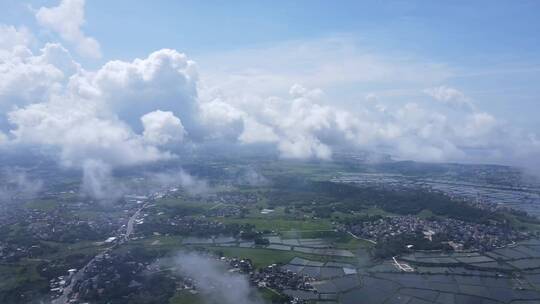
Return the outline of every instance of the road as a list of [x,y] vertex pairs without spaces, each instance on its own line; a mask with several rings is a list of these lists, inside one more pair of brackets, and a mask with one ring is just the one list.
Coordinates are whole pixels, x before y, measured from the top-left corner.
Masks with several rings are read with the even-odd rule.
[[143,206],[136,211],[129,219],[127,224],[126,233],[124,237],[124,241],[125,241],[129,240],[129,236],[132,234],[134,225],[134,222],[137,218],[141,211],[145,208],[146,208],[149,203],[150,202],[146,202]]
[[373,244],[377,244],[377,242],[369,239],[361,238],[352,233],[353,232],[347,231],[349,235],[350,235],[354,238],[360,240],[366,241],[371,243]]
[[411,266],[405,263],[399,263],[396,258],[397,257],[394,257],[392,258],[395,266],[400,270],[406,272],[412,272],[415,270]]
[[86,271],[97,259],[101,259],[102,256],[109,251],[113,247],[109,247],[102,252],[97,255],[93,258],[82,268],[77,271],[71,278],[70,284],[64,287],[63,292],[60,296],[52,301],[52,304],[64,304],[69,302],[69,296],[71,295],[73,287],[78,282],[82,280]]
[[122,236],[123,233],[121,228],[118,231],[118,236],[119,241],[111,246],[106,248],[101,252],[92,258],[87,264],[72,275],[69,285],[65,286],[61,295],[57,298],[52,301],[52,304],[64,304],[69,303],[73,287],[80,281],[84,280],[85,275],[86,271],[96,260],[101,259],[107,253],[117,246],[129,240],[130,235],[134,232],[134,223],[137,218],[142,210],[147,207],[150,201],[146,201],[141,208],[138,209],[128,220],[126,227],[126,234]]

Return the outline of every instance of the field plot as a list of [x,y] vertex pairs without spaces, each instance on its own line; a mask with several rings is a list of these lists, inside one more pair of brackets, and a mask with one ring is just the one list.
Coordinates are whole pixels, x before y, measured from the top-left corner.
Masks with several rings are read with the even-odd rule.
[[[361,271],[361,275],[356,276],[359,280],[359,285],[352,284],[343,289],[332,284],[337,279],[327,280],[322,279],[314,285],[319,292],[334,293],[338,296],[338,302],[348,304],[358,303],[359,299],[366,303],[382,304],[395,303],[404,303],[408,304],[421,303],[455,304],[464,303],[540,303],[540,295],[538,291],[540,287],[540,243],[533,241],[528,241],[511,247],[497,249],[488,253],[468,252],[455,252],[451,253],[435,252],[417,252],[397,258],[399,262],[405,261],[414,267],[413,272],[407,272],[400,269],[390,260],[386,260],[376,265]],[[318,278],[323,278],[322,269]],[[297,260],[294,264],[301,264]],[[348,277],[343,275],[339,279]],[[325,264],[321,269],[329,265]]]
[[348,275],[352,275],[357,273],[356,269],[353,265],[344,263],[333,262],[333,261],[324,263],[317,261],[312,261],[296,257],[287,264],[281,267],[285,269],[295,273],[306,275],[312,277],[316,279],[327,279],[341,277]]
[[361,286],[344,293],[340,299],[342,303],[356,303],[357,299],[364,299],[368,303],[408,303],[438,303],[442,304],[453,303],[509,303],[518,299],[526,301],[522,303],[538,303],[540,297],[536,291],[516,288],[513,280],[509,278],[462,276],[458,275],[435,275],[396,273],[373,273],[369,276],[364,276],[360,278],[362,282]]
[[308,291],[288,290],[283,291],[288,295],[304,300],[310,300],[333,301],[338,299],[341,294],[350,290],[357,288],[361,285],[361,281],[354,266],[350,264],[332,261],[323,262],[296,257],[281,267],[285,270],[298,274],[311,277],[316,280],[310,284],[315,288],[315,292]]
[[540,257],[540,243],[532,241],[528,241],[513,246],[494,250],[486,253],[472,252],[417,252],[397,258],[401,261],[406,261],[415,267],[413,272],[406,272],[399,269],[390,261],[385,261],[366,270],[365,275],[360,276],[361,283],[358,287],[341,294],[339,299],[341,303],[356,303],[357,299],[363,299],[368,303],[408,303],[437,303],[441,304],[454,303],[540,303]]
[[204,238],[190,237],[186,238],[181,242],[185,245],[207,245],[229,247],[254,248],[265,248],[274,250],[289,251],[313,255],[329,256],[333,256],[345,258],[352,258],[356,256],[349,250],[333,248],[333,245],[324,239],[282,239],[278,236],[271,236],[266,238],[269,240],[270,244],[265,246],[257,245],[252,241],[245,241],[229,237],[216,237]]
[[[446,272],[443,267],[447,267],[449,272],[456,273],[482,275],[482,272],[476,271],[499,271],[503,273],[508,273],[516,271],[540,269],[540,244],[528,242],[523,244],[517,244],[516,246],[497,249],[483,254],[476,252],[458,252],[450,253],[434,252],[432,253],[418,252],[403,256],[401,259],[417,266],[417,270],[421,272],[429,271],[432,272]],[[440,271],[436,271],[438,267]]]
[[269,248],[275,249],[290,250],[303,253],[319,255],[336,256],[350,258],[354,257],[354,255],[350,250],[333,248],[333,246],[328,239],[316,238],[289,238],[285,239],[278,236],[273,236],[268,238],[270,244]]
[[301,232],[304,231],[332,231],[332,226],[329,221],[320,219],[318,220],[309,220],[311,219],[302,220],[284,219],[279,217],[265,216],[256,216],[258,217],[236,218],[217,218],[217,220],[226,224],[249,224],[253,225],[258,229],[262,231],[266,230],[278,232],[293,231]]

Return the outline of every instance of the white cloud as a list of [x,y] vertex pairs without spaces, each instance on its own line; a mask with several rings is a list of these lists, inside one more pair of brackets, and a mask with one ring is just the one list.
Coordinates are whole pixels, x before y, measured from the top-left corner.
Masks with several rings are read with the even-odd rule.
[[121,119],[136,129],[140,129],[140,117],[149,112],[159,109],[163,111],[170,111],[181,120],[188,133],[195,133],[197,108],[197,85],[198,77],[195,63],[187,58],[187,56],[174,50],[164,49],[152,53],[145,59],[136,59],[131,62],[120,61],[116,60],[108,62],[95,72],[80,73],[71,78],[69,85],[72,94],[76,94],[86,99],[97,100],[106,106]]
[[56,146],[61,148],[61,159],[66,166],[82,166],[85,160],[90,159],[100,160],[112,165],[131,165],[143,162],[148,162],[172,157],[169,153],[162,152],[156,147],[145,142],[142,137],[134,133],[130,127],[112,116],[108,116],[97,107],[83,100],[73,99],[66,99],[62,96],[52,98],[49,102],[37,103],[12,111],[8,115],[10,123],[15,127],[11,130],[16,142]]
[[[238,138],[243,143],[274,143],[283,157],[328,157],[336,147],[344,146],[392,153],[396,158],[436,161],[475,161],[504,162],[516,155],[515,141],[531,141],[519,132],[508,132],[509,127],[493,116],[480,110],[471,99],[457,89],[441,85],[454,75],[455,70],[442,63],[430,62],[424,59],[397,55],[391,57],[369,51],[348,37],[336,37],[325,39],[280,43],[271,47],[262,47],[210,55],[200,59],[202,90],[198,91],[205,114],[213,112],[209,121],[216,121],[219,116],[225,121],[243,122],[243,130]],[[426,103],[419,92],[427,94],[440,103]],[[297,82],[307,84],[307,87],[324,88],[325,94],[319,89],[309,89],[293,84]],[[535,149],[527,144],[528,149]]]
[[58,33],[62,39],[74,45],[77,51],[81,56],[93,58],[101,58],[101,53],[100,46],[97,40],[86,35],[81,29],[85,22],[85,14],[84,10],[85,2],[84,0],[61,0],[60,4],[55,7],[40,7],[36,13],[36,18],[39,24]]
[[172,153],[161,150],[158,146],[181,141],[185,135],[192,131],[196,136],[199,125],[197,94],[197,75],[194,64],[184,55],[173,50],[160,50],[143,59],[137,59],[132,62],[111,61],[96,71],[86,71],[70,57],[70,53],[59,44],[48,44],[36,55],[23,45],[15,46],[12,52],[4,53],[0,65],[0,107],[5,117],[10,126],[1,125],[3,142],[7,140],[3,132],[10,133],[13,143],[35,144],[58,147],[61,153],[60,158],[64,165],[84,168],[88,159],[98,161],[112,167],[135,164],[173,157]]
[[275,143],[279,141],[279,136],[274,132],[273,128],[267,125],[260,123],[254,119],[249,117],[245,117],[243,124],[244,128],[242,132],[238,138],[242,143],[250,144],[251,143]]
[[484,137],[490,134],[497,127],[498,123],[495,118],[491,115],[487,113],[483,112],[474,113],[468,117],[465,125],[460,129],[464,132],[460,133],[465,137],[470,138],[475,138]]
[[[540,152],[537,136],[510,128],[491,114],[476,109],[471,100],[458,90],[439,85],[452,72],[443,65],[389,58],[365,52],[346,39],[280,45],[266,50],[260,49],[223,55],[224,70],[204,69],[209,73],[200,79],[197,65],[185,55],[170,49],[163,49],[131,61],[112,60],[95,70],[84,70],[61,45],[48,43],[36,53],[30,50],[24,30],[0,26],[0,30],[8,33],[0,59],[0,142],[21,143],[56,147],[60,152],[60,159],[64,165],[82,168],[85,172],[85,190],[97,197],[109,192],[95,178],[107,179],[115,167],[139,164],[174,157],[174,149],[183,142],[200,143],[208,140],[238,143],[246,145],[262,143],[274,146],[282,157],[330,159],[337,148],[343,148],[385,152],[403,159],[438,161],[506,161]],[[424,92],[453,108],[408,99],[401,103],[393,101],[392,94],[401,94],[404,85],[417,93],[428,87]],[[342,86],[385,87],[386,93],[374,90],[357,93],[359,99],[342,102],[335,89]],[[63,14],[71,7],[82,10],[84,3],[63,1],[58,8],[40,10],[46,19]],[[64,26],[79,34],[84,14],[80,12]]]
[[[353,41],[346,37],[284,43],[273,47],[244,50],[207,57],[211,65],[202,61],[202,92],[200,91],[204,113],[216,113],[210,117],[225,117],[224,121],[243,121],[243,130],[238,138],[242,143],[275,143],[283,157],[304,158],[308,157],[329,158],[334,147],[345,146],[373,150],[383,150],[399,157],[426,160],[460,159],[468,155],[459,147],[470,141],[458,126],[466,125],[476,110],[469,99],[456,89],[444,87],[424,91],[442,102],[449,104],[457,112],[451,113],[435,105],[429,106],[408,102],[395,102],[395,96],[415,96],[427,86],[439,84],[453,74],[453,70],[442,64],[423,61],[416,58],[382,56],[362,49]],[[297,80],[310,86],[330,88],[333,94],[327,97],[320,89],[307,89],[303,86],[293,85]],[[335,94],[336,90],[356,93],[358,102],[342,93]],[[362,91],[361,87],[382,87],[382,91]]]
[[245,129],[244,125],[247,118],[246,113],[227,103],[218,98],[216,98],[208,102],[204,102],[199,105],[201,123],[205,125],[206,130],[212,133],[206,135],[212,139],[219,138],[235,141]]
[[332,151],[330,147],[320,142],[316,137],[310,136],[304,137],[306,136],[298,135],[300,136],[289,137],[285,138],[278,143],[278,148],[281,153],[282,157],[287,158],[295,158],[299,159],[314,158],[329,160],[332,155]]
[[474,109],[474,106],[471,100],[467,97],[460,91],[454,88],[449,87],[445,86],[440,86],[424,90],[424,94],[425,93],[433,98],[438,101],[454,107],[460,107],[470,109]]
[[10,109],[14,106],[20,106],[45,100],[50,93],[60,90],[67,81],[70,75],[79,70],[79,65],[74,62],[66,49],[57,44],[46,44],[40,51],[40,55],[35,55],[28,49],[24,46],[18,46],[11,52],[0,56],[0,110],[6,111]]
[[141,117],[141,119],[144,128],[143,135],[144,140],[149,143],[159,145],[163,145],[175,142],[182,142],[185,132],[184,128],[179,118],[175,116],[172,112],[167,111],[167,112],[158,110],[153,112],[148,113]]
[[87,159],[82,163],[83,173],[81,189],[86,195],[88,195],[103,202],[109,202],[122,196],[125,189],[112,177],[112,168],[110,165],[99,160]]
[[[514,154],[512,144],[529,139],[519,133],[504,132],[504,125],[491,115],[471,108],[453,115],[438,107],[423,106],[419,103],[409,103],[399,106],[386,103],[384,97],[371,98],[368,103],[333,105],[334,97],[327,96],[321,89],[311,89],[295,84],[284,91],[290,93],[284,97],[257,95],[236,90],[211,89],[204,83],[200,84],[196,65],[183,54],[167,49],[157,51],[144,58],[131,61],[111,61],[95,71],[86,71],[72,59],[67,50],[56,44],[47,44],[37,56],[28,50],[11,52],[1,67],[4,71],[0,101],[4,105],[11,128],[7,131],[14,141],[60,147],[62,161],[65,165],[83,167],[87,159],[100,161],[112,167],[135,164],[173,157],[172,153],[165,150],[160,146],[183,142],[186,138],[197,143],[209,138],[251,144],[261,143],[274,144],[282,157],[330,159],[337,146],[387,152],[399,158],[436,161],[477,159],[484,160],[496,160]],[[457,89],[433,91],[441,100],[466,99]],[[489,151],[487,159],[469,153],[472,148],[475,153]],[[534,149],[534,145],[522,144],[528,149]]]
[[259,304],[264,302],[259,297],[253,294],[248,279],[245,275],[233,272],[227,270],[226,264],[218,260],[214,257],[193,252],[179,252],[172,260],[173,267],[170,266],[171,262],[165,260],[161,261],[162,266],[173,269],[181,275],[191,278],[195,281],[201,297],[208,303],[237,304]]
[[[23,56],[14,53],[9,60],[20,64],[5,64],[7,80],[4,84],[6,94],[0,95],[0,102],[10,102],[14,109],[6,108],[8,120],[11,125],[10,132],[16,142],[57,146],[61,151],[61,159],[65,165],[82,167],[86,159],[98,160],[112,166],[129,165],[173,157],[171,153],[160,150],[157,146],[183,141],[184,135],[194,133],[200,128],[196,88],[197,74],[193,63],[184,55],[172,50],[161,50],[153,53],[144,59],[137,59],[132,62],[115,61],[109,62],[96,71],[85,71],[71,59],[68,52],[59,45],[48,44],[37,57],[28,50]],[[7,92],[21,100],[15,104]]]
[[[83,172],[83,191],[99,199],[116,196],[103,178],[112,181],[111,170],[119,166],[127,166],[175,157],[173,153],[160,149],[161,145],[181,141],[186,133],[179,117],[170,111],[155,111],[160,108],[173,110],[183,116],[193,125],[197,115],[196,88],[197,78],[190,61],[184,55],[171,50],[164,50],[153,53],[148,58],[127,62],[116,61],[108,63],[96,71],[85,71],[71,57],[68,51],[58,44],[47,44],[36,56],[24,46],[16,46],[13,51],[4,54],[0,67],[0,106],[7,122],[9,126],[0,125],[0,142],[9,142],[14,149],[17,144],[29,144],[59,148],[59,160],[65,166],[82,168]],[[8,139],[4,132],[9,133],[12,140]]]
[[212,192],[215,189],[212,189],[206,180],[200,179],[196,177],[191,175],[183,170],[172,172],[168,172],[150,173],[146,174],[145,184],[148,186],[162,188],[166,187],[167,188],[180,186],[186,191],[190,194],[195,195],[204,195]]
[[278,149],[283,157],[292,158],[316,158],[329,159],[332,153],[330,148],[319,139],[318,134],[330,130],[332,126],[333,112],[331,108],[319,105],[313,102],[323,94],[321,90],[309,90],[297,84],[291,87],[290,92],[292,100],[276,98],[269,98],[265,100],[260,100],[256,107],[247,107],[243,109],[239,109],[225,101],[213,101],[202,105],[202,115],[210,116],[209,121],[215,120],[219,117],[225,118],[224,121],[236,121],[241,119],[243,128],[237,137],[242,143],[276,143]]
[[[226,98],[220,99],[222,113],[215,116],[232,117],[243,120],[244,130],[238,138],[242,143],[274,143],[283,158],[312,158],[329,159],[336,148],[342,147],[388,153],[399,159],[409,159],[427,161],[456,161],[509,162],[519,154],[518,150],[537,151],[532,141],[519,131],[509,132],[513,130],[490,114],[470,108],[447,113],[444,108],[416,103],[410,103],[396,107],[388,107],[379,99],[373,100],[354,109],[332,106],[321,90],[310,90],[298,85],[293,85],[289,91],[290,96],[285,98],[275,97],[251,99],[254,104],[231,101]],[[522,144],[516,149],[518,141]]]
[[0,57],[2,52],[7,51],[12,51],[14,47],[19,46],[29,46],[34,39],[34,38],[30,31],[25,27],[15,28],[17,27],[6,25],[0,24]]
[[4,168],[0,172],[0,180],[2,181],[0,187],[0,201],[9,201],[14,198],[31,199],[35,197],[38,192],[42,190],[43,186],[43,181],[29,177],[24,171],[17,168]]

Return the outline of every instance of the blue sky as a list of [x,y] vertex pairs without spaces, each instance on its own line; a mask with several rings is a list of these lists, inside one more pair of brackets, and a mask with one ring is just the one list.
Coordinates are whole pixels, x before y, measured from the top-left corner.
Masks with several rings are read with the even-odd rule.
[[[540,126],[536,109],[540,94],[540,17],[540,1],[342,1],[338,3],[330,1],[115,1],[92,0],[87,2],[85,32],[99,40],[104,56],[97,60],[81,59],[89,66],[97,66],[110,59],[130,59],[140,57],[161,48],[172,48],[185,53],[196,60],[224,52],[237,51],[246,48],[264,48],[288,41],[312,40],[339,35],[346,35],[371,52],[391,56],[409,56],[421,61],[442,63],[460,72],[445,80],[445,84],[459,88],[491,111],[514,123],[538,130]],[[0,6],[0,23],[28,26],[44,36],[48,35],[38,29],[32,13],[27,7],[54,6],[58,1],[28,1],[3,0]]]
[[[57,108],[77,111],[90,125],[95,122],[108,124],[124,138],[138,149],[153,152],[144,160],[162,157],[160,146],[172,138],[178,141],[223,138],[246,144],[271,142],[284,157],[307,157],[330,158],[334,148],[345,145],[361,149],[389,151],[403,158],[433,161],[479,161],[522,164],[539,154],[540,148],[539,100],[540,96],[540,1],[145,1],[65,0],[25,1],[5,0],[0,3],[0,33],[6,36],[0,43],[0,66],[6,73],[0,76],[0,111],[0,142],[29,141],[56,145],[68,151],[79,150],[69,142],[46,140],[48,133],[39,138],[34,135],[48,129],[51,121],[75,120],[68,110],[65,117],[58,117]],[[58,124],[53,137],[58,139],[74,129],[68,124]],[[95,145],[109,147],[112,143],[97,141]],[[161,134],[173,130],[175,134]],[[17,51],[22,46],[27,52]]]
[[[214,51],[294,39],[306,39],[339,33],[350,33],[367,39],[375,47],[390,49],[396,48],[440,59],[475,62],[486,55],[517,60],[538,54],[540,39],[536,34],[540,28],[538,17],[540,3],[534,1],[341,1],[337,4],[329,1],[202,1],[115,1],[93,0],[86,3],[86,31],[100,40],[109,57],[113,57],[145,54],[154,49],[166,46],[184,50],[189,53]],[[27,1],[3,0],[1,6],[0,21],[9,24],[33,24],[33,16],[27,9],[27,5],[34,7],[51,6],[58,1]]]

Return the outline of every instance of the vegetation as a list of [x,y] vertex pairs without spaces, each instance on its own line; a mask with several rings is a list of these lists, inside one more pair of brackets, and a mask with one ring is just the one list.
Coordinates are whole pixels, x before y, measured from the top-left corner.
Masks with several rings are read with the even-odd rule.
[[452,249],[448,245],[441,243],[441,239],[437,239],[437,235],[433,236],[433,241],[428,240],[422,233],[418,233],[414,234],[402,234],[379,241],[375,246],[373,253],[376,258],[382,259],[397,256],[407,252],[411,252],[413,250],[448,250]]
[[37,262],[33,261],[25,260],[18,263],[9,265],[0,265],[0,303],[38,303],[38,301],[33,302],[33,299],[39,299],[41,295],[48,291],[48,281],[40,276],[37,271]]
[[261,231],[287,231],[296,230],[300,231],[319,230],[331,230],[332,226],[330,222],[326,220],[317,220],[309,219],[293,220],[289,219],[277,218],[270,219],[266,217],[260,217],[256,218],[227,218],[217,219],[220,221],[227,224],[246,224],[253,225],[257,229]]
[[183,291],[181,292],[177,292],[173,297],[169,299],[169,304],[201,304],[206,303],[203,298],[199,295],[190,293],[191,292]]
[[296,257],[302,257],[313,260],[325,260],[327,257],[298,253],[298,252],[256,248],[223,247],[216,247],[210,246],[206,248],[218,255],[230,257],[242,257],[251,259],[254,267],[259,268],[274,264],[284,264]]
[[442,193],[423,189],[414,189],[404,188],[400,189],[370,186],[360,187],[353,185],[323,181],[312,181],[288,177],[276,182],[276,187],[268,193],[271,206],[288,205],[305,212],[310,211],[316,216],[327,218],[337,211],[342,213],[359,212],[376,207],[393,214],[411,214],[415,215],[420,213],[438,215],[473,222],[484,222],[497,219],[496,215],[469,205],[464,202],[455,200]]

